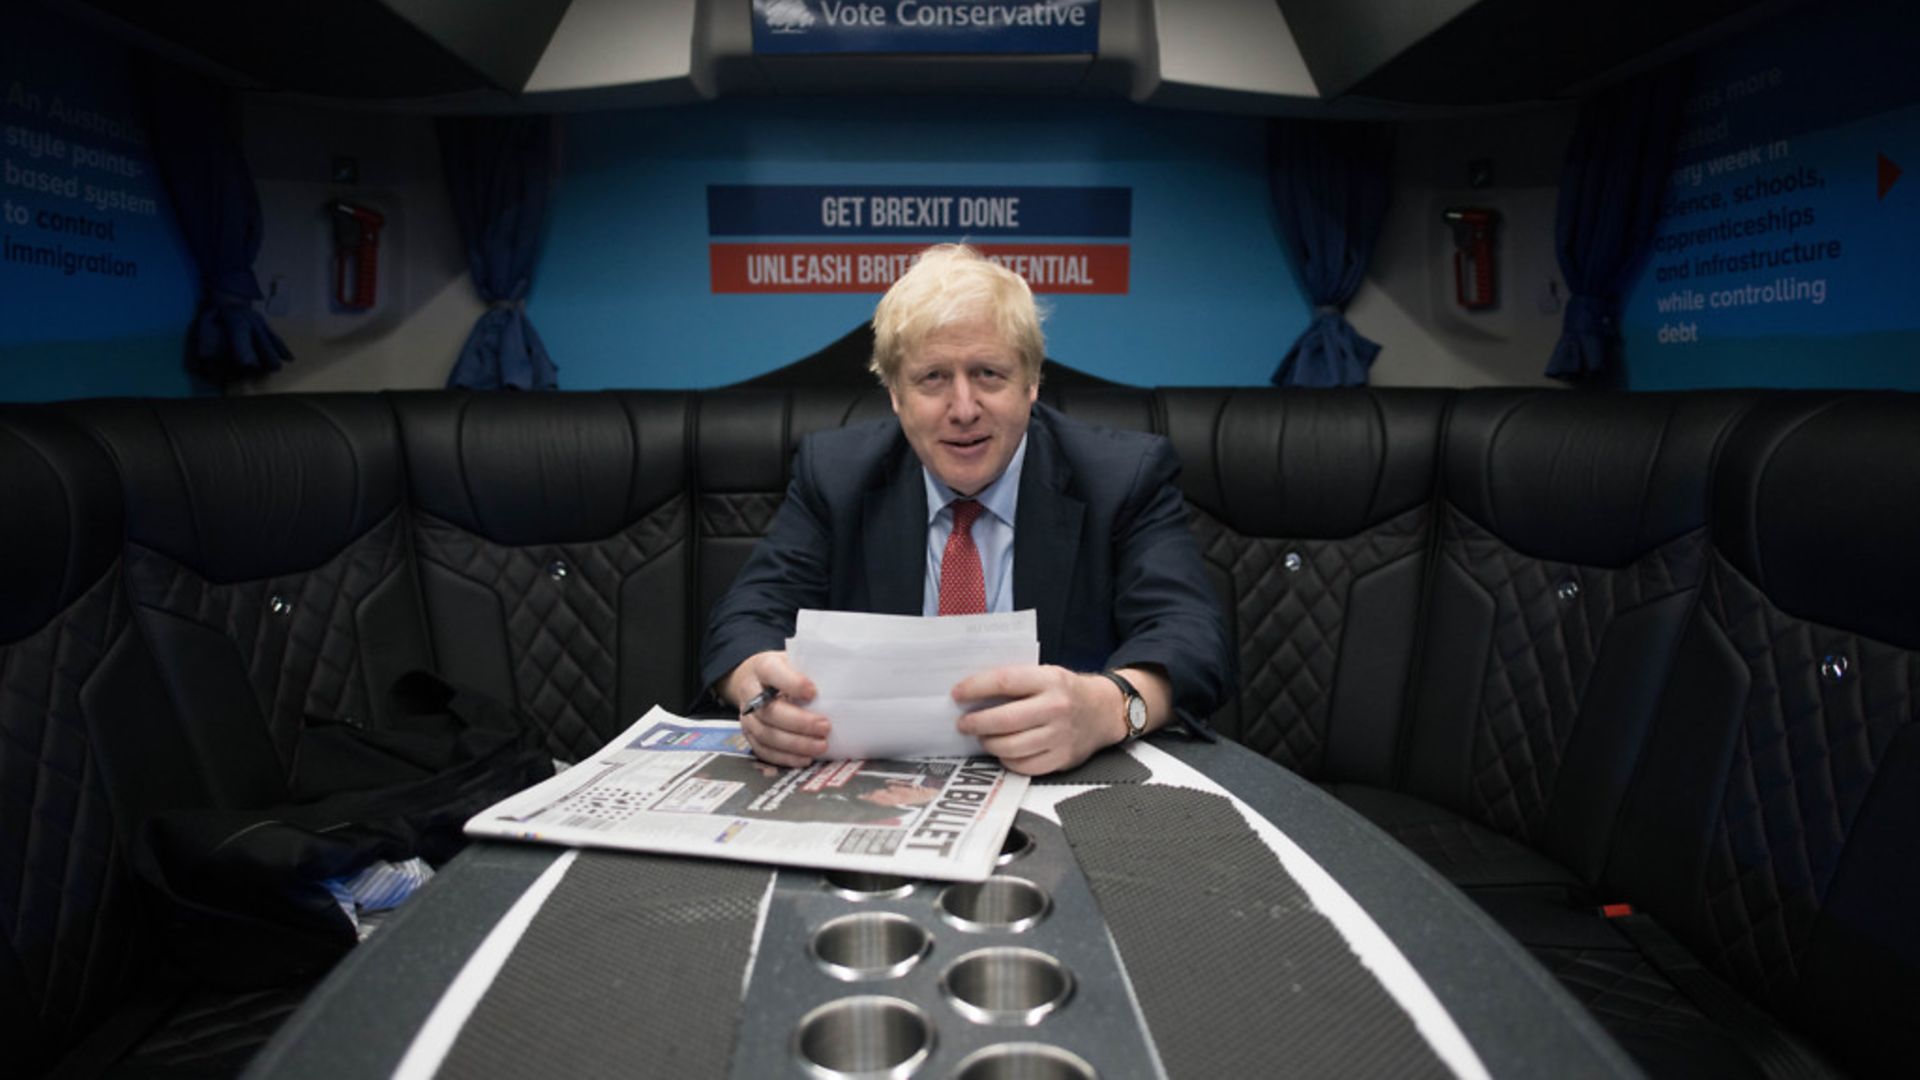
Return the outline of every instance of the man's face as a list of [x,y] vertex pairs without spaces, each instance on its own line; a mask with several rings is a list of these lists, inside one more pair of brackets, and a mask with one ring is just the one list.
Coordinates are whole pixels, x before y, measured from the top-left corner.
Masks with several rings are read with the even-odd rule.
[[915,453],[934,477],[961,495],[973,496],[997,479],[1006,468],[1026,432],[1038,385],[1029,381],[1017,353],[1003,341],[996,326],[982,319],[948,325],[933,332],[902,362],[890,391],[893,408]]
[[933,800],[940,792],[936,788],[895,781],[890,781],[882,788],[863,793],[858,797],[872,803],[896,808],[925,805]]

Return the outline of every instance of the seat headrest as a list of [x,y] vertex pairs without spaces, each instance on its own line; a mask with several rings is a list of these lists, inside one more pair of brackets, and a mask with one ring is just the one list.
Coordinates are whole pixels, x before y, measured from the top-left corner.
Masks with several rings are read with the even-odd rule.
[[1715,547],[1779,608],[1796,617],[1909,649],[1920,649],[1920,461],[1913,456],[1915,434],[1920,431],[1920,394],[1856,395],[1792,394],[1767,400],[1740,423],[1730,436],[1714,486],[1712,509]]
[[109,457],[86,433],[49,410],[32,406],[0,406],[0,491],[6,492],[6,509],[0,516],[0,638],[2,644],[34,634],[81,596],[117,560],[123,531],[123,512],[119,481]]
[[128,540],[166,554],[211,582],[228,583],[307,571],[328,561],[397,507],[402,490],[396,429],[387,403],[374,395],[264,395],[213,399],[91,401],[62,406],[107,446],[120,473],[126,500]]
[[559,394],[478,394],[435,391],[391,395],[401,434],[414,503],[423,511],[505,545],[584,542],[615,535],[685,488],[690,398],[680,392],[611,392]]
[[1040,393],[1040,400],[1059,410],[1062,414],[1082,423],[1123,431],[1154,432],[1157,426],[1155,393],[1149,389],[1129,387],[1082,387],[1076,386],[1054,387],[1043,384]]
[[1535,558],[1598,567],[1622,567],[1672,539],[1706,525],[1710,470],[1717,447],[1752,397],[1737,394],[1597,393],[1560,391],[1475,390],[1459,394],[1449,419],[1445,443],[1444,488],[1446,500],[1514,549]]
[[779,493],[786,488],[792,457],[804,437],[816,432],[893,416],[887,392],[872,382],[846,386],[812,386],[777,389],[754,388],[708,392],[702,396],[699,408],[698,486],[704,493]]
[[1161,389],[1167,434],[1182,462],[1181,486],[1189,501],[1244,535],[1304,539],[1347,538],[1424,503],[1430,497],[1439,427],[1449,392],[1434,390],[1267,390]]

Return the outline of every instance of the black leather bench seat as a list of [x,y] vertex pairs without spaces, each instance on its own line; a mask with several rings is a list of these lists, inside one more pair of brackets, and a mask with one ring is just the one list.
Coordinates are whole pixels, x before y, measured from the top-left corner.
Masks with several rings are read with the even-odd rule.
[[[1087,421],[1167,435],[1180,456],[1193,526],[1235,636],[1241,693],[1213,720],[1221,731],[1321,784],[1478,899],[1658,1076],[1753,1072],[1757,1029],[1788,1033],[1829,1066],[1866,1076],[1902,1072],[1920,1049],[1911,1021],[1920,1003],[1920,746],[1920,399],[1908,394],[1720,392],[1614,395],[1542,391],[1145,389],[1043,385],[1046,400]],[[706,614],[778,510],[794,446],[808,432],[889,414],[885,393],[862,385],[533,395],[437,392],[0,407],[0,733],[0,1036],[34,1075],[130,1014],[164,962],[142,932],[146,910],[126,853],[145,816],[175,808],[268,806],[296,788],[290,749],[303,723],[385,723],[394,678],[421,667],[515,705],[557,758],[585,755],[654,703],[682,710],[699,695],[693,661]],[[237,1068],[302,991],[206,986],[154,1018],[119,1052],[124,1069]],[[1732,1013],[1692,975],[1673,976],[1678,954],[1753,1013]],[[1601,904],[1631,904],[1639,923],[1606,918]],[[1656,927],[1663,954],[1623,927]]]

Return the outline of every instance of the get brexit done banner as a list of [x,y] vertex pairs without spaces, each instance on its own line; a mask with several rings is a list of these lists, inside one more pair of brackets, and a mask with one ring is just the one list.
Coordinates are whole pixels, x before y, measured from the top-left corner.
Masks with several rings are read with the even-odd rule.
[[[1023,275],[1036,293],[1124,294],[1128,293],[1132,190],[1126,187],[795,185],[708,185],[707,194],[712,293],[876,293],[885,291],[909,266],[914,256],[932,243],[962,237],[989,258]],[[920,237],[911,241],[870,241],[870,237]],[[1000,239],[1022,237],[1046,238],[1044,243]]]

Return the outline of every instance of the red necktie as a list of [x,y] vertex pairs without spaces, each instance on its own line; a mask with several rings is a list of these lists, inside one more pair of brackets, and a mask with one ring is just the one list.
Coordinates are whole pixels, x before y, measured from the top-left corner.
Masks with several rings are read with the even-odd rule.
[[980,614],[987,611],[985,590],[981,560],[970,531],[983,508],[976,500],[964,499],[952,503],[954,522],[942,558],[940,578],[938,615]]

